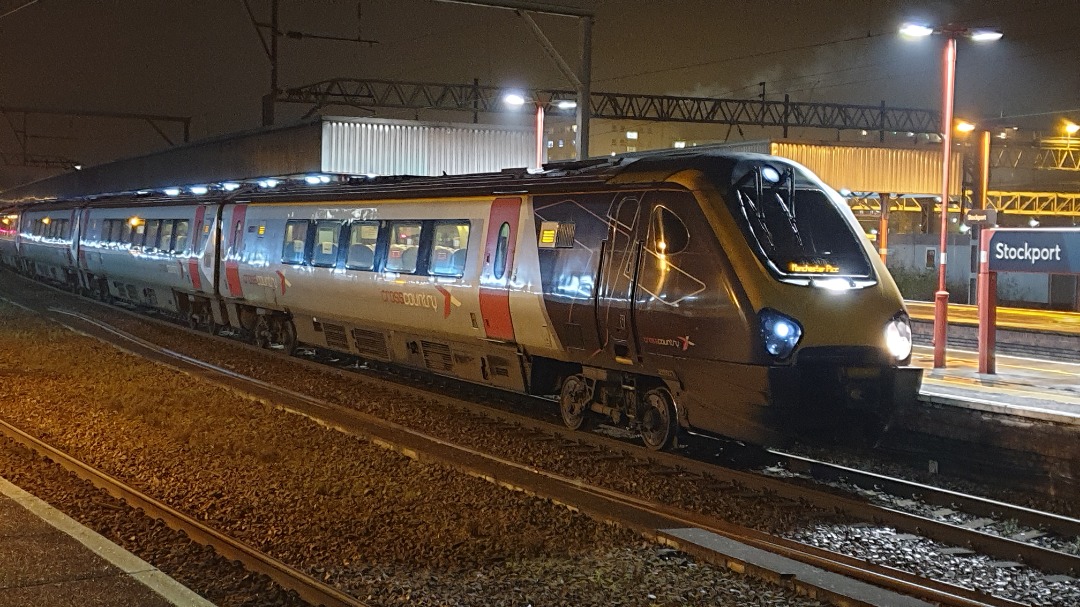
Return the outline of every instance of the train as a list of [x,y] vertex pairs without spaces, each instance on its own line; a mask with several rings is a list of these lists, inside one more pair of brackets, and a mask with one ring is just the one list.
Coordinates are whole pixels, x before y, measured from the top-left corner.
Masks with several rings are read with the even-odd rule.
[[635,431],[650,450],[670,448],[685,433],[721,436],[773,446],[799,440],[880,435],[900,407],[915,403],[922,371],[911,366],[912,340],[908,314],[896,285],[841,196],[802,166],[783,158],[702,147],[546,164],[543,170],[509,169],[494,173],[437,177],[317,175],[13,204],[0,213],[0,265],[96,298],[160,310],[214,333],[227,329],[286,354],[308,346],[555,400],[563,422],[574,430],[603,421]]

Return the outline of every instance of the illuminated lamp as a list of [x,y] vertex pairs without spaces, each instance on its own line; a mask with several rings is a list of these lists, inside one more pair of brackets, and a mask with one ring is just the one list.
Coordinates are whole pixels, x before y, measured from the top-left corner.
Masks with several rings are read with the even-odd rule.
[[173,187],[162,190],[164,191],[162,192],[168,196],[178,196],[181,192],[180,188]]
[[205,195],[209,190],[207,186],[191,186],[189,189],[190,192],[195,195]]
[[276,179],[269,178],[267,179],[263,179],[258,182],[259,187],[269,189],[275,188],[280,182]]
[[956,130],[963,133],[968,133],[974,130],[976,125],[972,123],[965,121],[961,120],[956,123]]
[[980,30],[974,30],[970,32],[969,36],[971,40],[978,42],[995,41],[1001,39],[1003,36],[1003,32],[996,30],[982,29]]
[[222,184],[222,189],[230,192],[235,190],[239,188],[241,184],[234,182],[227,182]]
[[42,219],[42,223],[46,225],[50,224],[51,222],[51,218],[49,217],[45,217]]
[[925,24],[907,23],[899,30],[902,35],[910,37],[925,37],[936,34],[946,37],[943,47],[941,134],[942,152],[942,193],[940,206],[941,226],[940,235],[937,290],[934,295],[933,367],[937,369],[946,367],[946,354],[948,302],[949,294],[946,287],[947,249],[949,225],[948,216],[948,206],[952,149],[952,128],[954,104],[957,39],[963,37],[979,42],[997,40],[1002,37],[1001,31],[994,29],[961,27],[950,24],[943,27],[931,27]]
[[923,37],[928,36],[934,33],[934,28],[922,24],[906,23],[899,30],[902,35],[913,37]]
[[131,227],[136,227],[142,224],[144,220],[136,216],[132,216],[128,222]]

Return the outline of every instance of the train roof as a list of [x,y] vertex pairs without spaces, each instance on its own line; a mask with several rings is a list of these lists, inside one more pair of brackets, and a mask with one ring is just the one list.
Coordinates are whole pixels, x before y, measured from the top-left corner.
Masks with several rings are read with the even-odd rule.
[[99,207],[145,205],[177,205],[238,200],[254,202],[292,201],[301,202],[398,198],[447,197],[554,193],[558,192],[640,187],[642,183],[656,183],[679,171],[694,169],[713,175],[726,174],[738,160],[772,158],[761,154],[732,151],[721,146],[701,146],[692,148],[660,150],[545,164],[542,170],[521,168],[507,169],[498,172],[435,176],[400,175],[391,176],[314,175],[277,180],[258,180],[230,183],[228,192],[221,185],[211,186],[206,192],[194,193],[184,188],[167,194],[159,190],[144,190],[29,202],[8,201],[8,206],[42,209],[83,205]]

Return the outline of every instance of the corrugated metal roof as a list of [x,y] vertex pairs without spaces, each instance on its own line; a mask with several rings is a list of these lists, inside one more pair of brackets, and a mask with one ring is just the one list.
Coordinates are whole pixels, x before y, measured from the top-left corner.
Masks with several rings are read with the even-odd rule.
[[352,174],[417,175],[463,174],[498,171],[504,168],[532,166],[534,158],[534,133],[531,129],[508,128],[485,125],[459,125],[372,119],[351,119],[329,118],[322,122],[322,172]]
[[533,129],[485,125],[332,117],[324,117],[294,125],[262,129],[210,139],[144,156],[107,163],[0,192],[0,203],[69,198],[274,177],[321,173],[401,175],[434,175],[497,171],[507,168],[531,166],[534,152]]
[[[898,148],[840,145],[773,141],[769,153],[791,159],[807,167],[833,188],[862,192],[941,195],[942,183],[942,153],[940,148]],[[951,160],[950,179],[950,195],[960,195],[962,179],[962,154],[953,152]]]
[[757,141],[748,141],[728,143],[713,144],[709,144],[710,147],[714,147],[735,153],[750,153],[771,154],[771,148],[772,142],[769,140],[759,140]]

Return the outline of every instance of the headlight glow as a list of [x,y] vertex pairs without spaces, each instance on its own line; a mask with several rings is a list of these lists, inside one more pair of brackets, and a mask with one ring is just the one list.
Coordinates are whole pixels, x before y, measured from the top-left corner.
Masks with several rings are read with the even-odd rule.
[[900,363],[905,363],[909,360],[912,353],[912,334],[909,321],[907,314],[901,312],[892,318],[886,325],[884,331],[886,346],[890,354]]
[[767,308],[760,311],[761,332],[765,350],[771,355],[782,360],[790,356],[801,337],[802,329],[798,322],[791,318],[774,310]]

